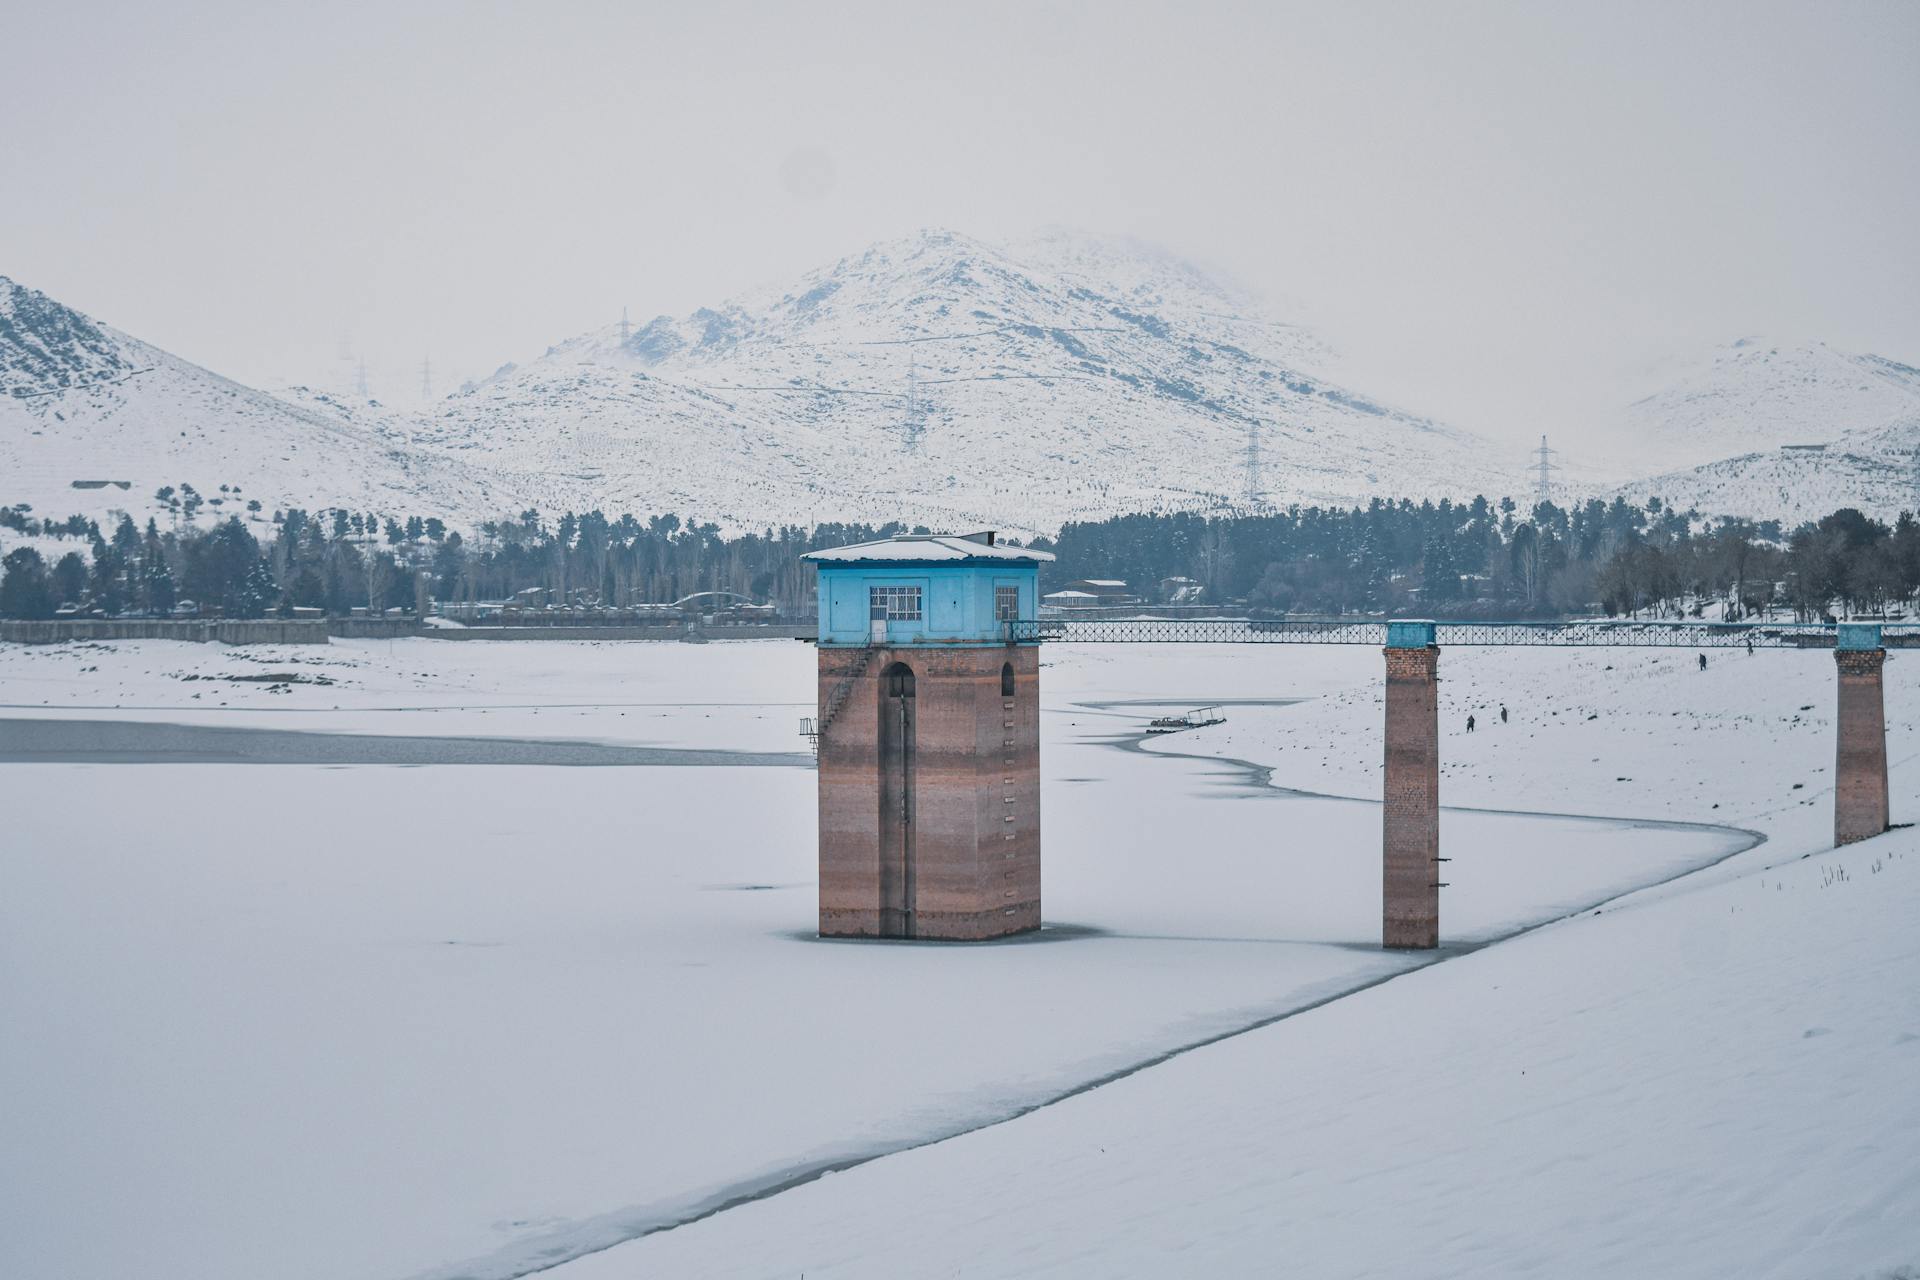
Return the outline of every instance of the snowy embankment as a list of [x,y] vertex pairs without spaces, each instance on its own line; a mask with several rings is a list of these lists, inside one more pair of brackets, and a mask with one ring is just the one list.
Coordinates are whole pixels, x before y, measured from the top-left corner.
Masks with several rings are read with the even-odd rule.
[[[1407,1196],[1410,1215],[1462,1215],[1436,1253],[1522,1270],[1512,1230],[1529,1231],[1545,1258],[1622,1222],[1667,1245],[1629,1193],[1602,1181],[1584,1219],[1511,1207],[1511,1159],[1451,1158],[1452,1198],[1423,1201],[1408,1143],[1491,1128],[1517,1143],[1534,1115],[1631,1144],[1638,1116],[1584,1100],[1593,1078],[1545,1069],[1667,1039],[1669,1022],[1710,1027],[1729,995],[1697,963],[1667,964],[1652,1004],[1633,987],[1673,946],[1740,971],[1738,874],[1819,846],[1827,801],[1807,804],[1831,758],[1831,655],[1717,656],[1705,677],[1671,654],[1443,655],[1448,799],[1497,808],[1720,821],[1767,832],[1768,844],[1729,830],[1451,811],[1442,825],[1455,868],[1442,907],[1448,941],[1498,939],[1656,881],[1663,911],[1705,901],[1697,927],[1634,905],[1442,960],[1378,951],[1379,812],[1372,802],[1291,796],[1239,763],[1162,757],[1203,751],[1274,766],[1276,783],[1366,798],[1377,789],[1379,653],[1373,649],[1145,647],[1049,649],[1043,678],[1047,940],[981,948],[813,942],[813,774],[801,769],[0,764],[7,896],[0,898],[0,1091],[32,1102],[0,1115],[0,1270],[36,1275],[513,1276],[578,1257],[554,1275],[898,1272],[903,1240],[917,1261],[978,1260],[982,1273],[1247,1270],[1348,1237],[1393,1244],[1369,1206]],[[147,642],[0,650],[0,719],[24,716],[786,751],[813,695],[812,650],[798,643],[453,645],[419,640],[264,650]],[[1858,1051],[1866,1078],[1897,1070],[1899,1028],[1919,1033],[1894,934],[1866,915],[1851,953],[1793,927],[1795,906],[1910,883],[1916,858],[1871,863],[1894,837],[1840,855],[1853,878],[1824,891],[1771,888],[1777,964],[1815,975],[1858,964],[1850,1001],[1887,1022],[1886,1045],[1856,1041],[1846,1021],[1805,1013],[1814,986],[1755,987],[1748,995]],[[1217,1201],[1230,1222],[1186,1204],[1160,1227],[1202,1249],[1192,1269],[1145,1237],[1155,1218],[1124,1197],[1158,1177],[1148,1164],[1074,1168],[1060,1180],[1023,1145],[1108,1095],[1131,1099],[1123,1149],[1185,1174],[1189,1201]],[[1730,1127],[1728,1177],[1761,1215],[1830,1173],[1850,1127],[1830,1149],[1806,1138],[1790,1177],[1767,1169],[1772,1149]],[[1695,1082],[1749,1042],[1721,1034],[1668,1054],[1668,1110],[1709,1117]],[[1228,725],[1127,750],[1151,714],[1233,697],[1308,702],[1228,706]],[[1646,753],[1686,705],[1730,720],[1685,733],[1738,746],[1724,767]],[[1504,737],[1459,734],[1461,698],[1498,669],[1513,714]],[[1545,964],[1601,1023],[1517,1020]],[[1889,664],[1896,818],[1912,792],[1911,697]],[[857,1168],[688,1227],[660,1230],[836,1163]],[[1010,1224],[993,1251],[953,1244],[969,1204]],[[1616,710],[1594,722],[1566,715],[1582,670]],[[831,1237],[792,1223],[788,1202],[862,1220]],[[1803,1106],[1801,1074],[1756,1077],[1776,1112]],[[1550,1097],[1487,1087],[1525,1054]],[[883,1189],[920,1178],[969,1189],[915,1206]],[[1647,1183],[1667,1199],[1678,1157],[1647,1160]],[[1855,1097],[1896,1149],[1901,1115]],[[1881,1255],[1831,1245],[1835,1268],[1881,1266]],[[1404,990],[1428,990],[1417,1019],[1396,1011]],[[1585,931],[1648,918],[1647,937]],[[1081,1136],[1111,1152],[1104,1109]],[[1911,1185],[1893,1180],[1886,1204],[1910,1206]],[[1857,1203],[1836,1175],[1824,1203]],[[1622,1059],[1629,1086],[1660,1089]]]
[[1005,1125],[879,1162],[558,1269],[562,1280],[624,1280],[645,1275],[890,1277],[908,1269],[973,1276],[1182,1275],[1677,1277],[1911,1277],[1920,1261],[1920,938],[1920,835],[1904,831],[1736,880],[1623,904],[1431,967],[1169,1062]]

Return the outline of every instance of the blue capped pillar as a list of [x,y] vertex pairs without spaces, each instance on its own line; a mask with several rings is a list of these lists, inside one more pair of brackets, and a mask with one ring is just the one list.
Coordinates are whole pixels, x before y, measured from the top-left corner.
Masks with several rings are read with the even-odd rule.
[[1426,620],[1395,620],[1388,623],[1386,648],[1385,741],[1383,808],[1383,947],[1394,949],[1426,949],[1438,946],[1439,832],[1439,788],[1436,623]]
[[1836,762],[1834,801],[1835,845],[1839,846],[1881,834],[1888,829],[1890,817],[1883,683],[1885,657],[1879,623],[1842,623],[1837,626],[1835,655],[1837,670]]

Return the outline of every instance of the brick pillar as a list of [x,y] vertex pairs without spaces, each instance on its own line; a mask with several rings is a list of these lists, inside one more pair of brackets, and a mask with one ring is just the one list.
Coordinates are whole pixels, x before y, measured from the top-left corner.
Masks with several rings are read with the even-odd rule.
[[1390,623],[1386,662],[1385,727],[1385,774],[1383,804],[1383,947],[1400,949],[1424,949],[1438,946],[1439,798],[1437,676],[1438,649],[1431,623]]
[[1871,625],[1842,624],[1836,652],[1838,693],[1834,823],[1836,847],[1875,836],[1889,829],[1889,800],[1882,673],[1886,651],[1879,646],[1879,627]]

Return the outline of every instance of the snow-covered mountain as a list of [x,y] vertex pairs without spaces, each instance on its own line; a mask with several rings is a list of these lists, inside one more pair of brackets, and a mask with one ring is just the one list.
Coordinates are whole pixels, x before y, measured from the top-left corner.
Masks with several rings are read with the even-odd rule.
[[238,511],[255,498],[266,508],[343,506],[381,512],[441,512],[478,519],[514,507],[517,490],[487,470],[409,446],[414,422],[367,401],[351,402],[309,391],[278,398],[228,380],[81,314],[35,291],[0,276],[0,504],[30,503],[37,515],[100,514],[117,507],[139,516],[154,509],[153,493],[162,486],[190,484],[210,499],[221,498],[220,485],[239,487],[239,497],[222,500]]
[[1636,503],[1655,495],[1681,509],[1692,507],[1707,515],[1779,520],[1786,529],[1850,506],[1889,522],[1900,512],[1920,509],[1920,455],[1861,453],[1839,444],[1822,449],[1779,449],[1754,453],[1634,482],[1619,492]]
[[1885,519],[1920,502],[1915,463],[1920,444],[1920,370],[1878,355],[1846,353],[1819,343],[1777,344],[1749,337],[1722,349],[1629,408],[1622,438],[1646,467],[1659,467],[1662,473],[1626,486],[1623,491],[1634,498],[1655,495],[1711,513],[1779,519],[1789,525],[1849,504]]
[[[951,528],[987,525],[1031,531],[1116,512],[1244,506],[1250,489],[1271,503],[1355,503],[1378,497],[1492,494],[1516,488],[1524,458],[1445,425],[1385,405],[1323,376],[1328,353],[1311,337],[1195,267],[1146,247],[1061,233],[1002,248],[940,230],[850,255],[791,284],[677,318],[664,315],[623,335],[620,325],[589,332],[441,402],[426,437],[436,449],[541,480],[545,501],[644,511],[677,510],[729,525],[837,519],[904,519]],[[1248,443],[1258,437],[1258,478],[1249,482]]]
[[1828,443],[1920,420],[1920,371],[1876,355],[1845,353],[1821,343],[1782,344],[1751,336],[1714,350],[1626,408],[1619,439],[1641,468],[1678,469],[1787,445]]
[[[1049,533],[1065,521],[1121,513],[1526,493],[1525,455],[1352,390],[1312,332],[1208,272],[1152,246],[1061,232],[998,247],[943,230],[871,247],[793,282],[682,316],[590,331],[449,396],[424,415],[301,387],[274,396],[224,379],[0,277],[0,503],[30,502],[40,514],[149,510],[155,488],[187,482],[210,496],[224,483],[265,504],[433,513],[469,523],[528,506],[689,515],[731,528],[855,519]],[[1912,458],[1920,443],[1920,371],[1881,357],[1747,339],[1712,354],[1623,410],[1618,476],[1659,472],[1624,489],[1715,512],[1796,521],[1851,503],[1885,517],[1914,503]],[[1603,492],[1604,462],[1589,448],[1558,479],[1568,497]]]

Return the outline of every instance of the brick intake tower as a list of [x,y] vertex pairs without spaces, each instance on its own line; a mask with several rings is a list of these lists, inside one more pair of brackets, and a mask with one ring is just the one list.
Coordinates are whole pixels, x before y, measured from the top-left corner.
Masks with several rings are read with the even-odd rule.
[[1383,947],[1395,949],[1430,949],[1438,946],[1439,794],[1437,676],[1438,649],[1432,622],[1397,622],[1390,623],[1386,659],[1384,788],[1383,793]]
[[1008,642],[1006,622],[1035,616],[1039,553],[999,546],[993,535],[904,537],[808,555],[820,567],[818,663],[819,839],[819,932],[824,936],[980,940],[1039,928],[1041,888],[1037,646]]
[[1874,837],[1888,830],[1890,818],[1883,687],[1884,648],[1880,647],[1879,626],[1871,624],[1840,624],[1835,652],[1838,688],[1836,725],[1835,846]]

